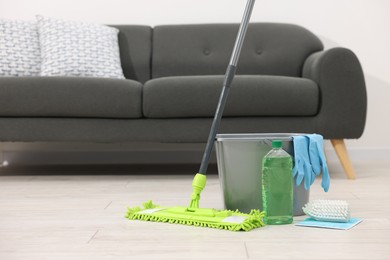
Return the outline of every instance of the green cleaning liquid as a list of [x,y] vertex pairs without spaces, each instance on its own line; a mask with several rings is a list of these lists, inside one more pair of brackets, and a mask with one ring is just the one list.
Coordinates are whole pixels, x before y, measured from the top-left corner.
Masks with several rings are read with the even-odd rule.
[[293,220],[293,189],[292,166],[292,159],[290,155],[282,149],[282,142],[275,139],[272,143],[273,149],[263,158],[262,165],[262,193],[263,211],[265,211],[265,216],[264,220],[266,224],[274,225],[283,224],[290,224]]

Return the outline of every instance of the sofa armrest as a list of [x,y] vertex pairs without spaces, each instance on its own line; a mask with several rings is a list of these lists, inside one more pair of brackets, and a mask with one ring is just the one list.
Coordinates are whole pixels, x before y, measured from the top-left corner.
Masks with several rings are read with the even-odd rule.
[[317,132],[323,134],[327,139],[346,138],[358,138],[363,134],[366,119],[367,103],[367,98],[365,82],[363,72],[359,61],[353,52],[344,48],[333,48],[331,49],[314,53],[307,58],[304,64],[303,71],[303,77],[311,79],[318,84],[320,91],[320,105],[316,123]]

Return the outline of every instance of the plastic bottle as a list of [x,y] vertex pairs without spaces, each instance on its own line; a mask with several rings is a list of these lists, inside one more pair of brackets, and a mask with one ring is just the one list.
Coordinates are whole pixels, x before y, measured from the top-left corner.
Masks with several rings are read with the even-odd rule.
[[292,159],[290,155],[282,149],[282,142],[278,140],[274,140],[272,143],[272,150],[263,158],[262,165],[262,195],[263,209],[265,212],[265,218],[264,220],[266,224],[274,225],[283,224],[290,224],[293,220],[293,189],[292,166]]

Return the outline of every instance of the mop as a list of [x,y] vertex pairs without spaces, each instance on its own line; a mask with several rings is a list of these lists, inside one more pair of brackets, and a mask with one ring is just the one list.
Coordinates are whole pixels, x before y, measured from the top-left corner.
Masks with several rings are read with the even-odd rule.
[[125,217],[131,220],[139,220],[189,225],[214,228],[235,231],[247,231],[264,226],[263,218],[264,213],[257,210],[253,210],[248,214],[242,213],[238,211],[224,210],[218,210],[210,208],[199,208],[200,195],[206,184],[206,174],[213,146],[222,116],[224,108],[232,81],[235,75],[238,60],[248,26],[255,0],[248,0],[244,13],[242,21],[240,25],[230,61],[226,72],[222,90],[214,118],[212,124],[204,153],[199,171],[195,176],[192,183],[193,190],[190,203],[188,207],[179,206],[177,207],[162,207],[155,205],[150,201],[143,203],[143,207],[128,208]]

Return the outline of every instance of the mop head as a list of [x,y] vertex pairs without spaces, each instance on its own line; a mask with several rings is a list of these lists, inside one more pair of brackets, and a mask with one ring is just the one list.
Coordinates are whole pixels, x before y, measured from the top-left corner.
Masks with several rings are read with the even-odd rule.
[[191,225],[195,226],[229,230],[232,231],[248,231],[265,225],[263,221],[264,212],[260,212],[259,210],[253,210],[248,214],[242,213],[238,211],[196,208],[178,207],[160,207],[153,204],[151,200],[143,204],[144,210],[139,207],[129,208],[125,216],[127,218],[131,220],[139,220],[177,224]]

